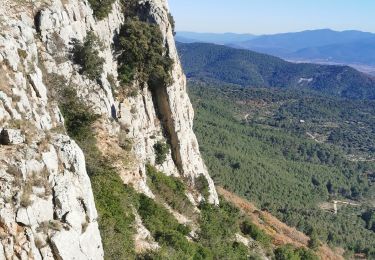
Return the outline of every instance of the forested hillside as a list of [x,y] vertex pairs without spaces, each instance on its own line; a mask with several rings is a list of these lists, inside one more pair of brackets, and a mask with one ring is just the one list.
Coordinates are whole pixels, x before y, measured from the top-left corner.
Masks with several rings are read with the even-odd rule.
[[188,78],[194,78],[217,83],[224,82],[249,87],[273,87],[293,89],[309,89],[326,95],[356,99],[375,99],[375,79],[352,68],[347,66],[334,66],[311,64],[299,64],[291,63],[275,57],[246,50],[240,50],[218,45],[201,43],[185,44],[180,43],[177,45],[185,72]]
[[309,30],[298,32],[285,33],[265,35],[237,34],[230,33],[218,34],[186,32],[177,32],[175,39],[180,42],[185,43],[208,43],[221,44],[240,49],[250,50],[279,57],[285,59],[296,61],[301,61],[321,63],[325,63],[329,62],[339,64],[339,63],[346,64],[360,68],[364,65],[373,67],[375,63],[375,34],[367,32],[352,30],[340,31],[336,31],[329,29],[318,29],[316,30]]
[[[333,247],[337,246],[345,248],[348,256],[353,253],[367,254],[371,259],[375,257],[375,212],[373,203],[375,192],[374,180],[375,175],[374,150],[374,123],[375,103],[371,102],[364,103],[336,98],[330,98],[312,93],[285,89],[255,88],[247,88],[233,85],[204,83],[200,81],[190,81],[189,91],[197,114],[195,122],[195,128],[205,160],[216,183],[258,205],[261,209],[269,211],[290,225],[296,227],[313,238],[326,242]],[[333,211],[333,199],[355,204],[357,205],[338,205],[337,215]]]

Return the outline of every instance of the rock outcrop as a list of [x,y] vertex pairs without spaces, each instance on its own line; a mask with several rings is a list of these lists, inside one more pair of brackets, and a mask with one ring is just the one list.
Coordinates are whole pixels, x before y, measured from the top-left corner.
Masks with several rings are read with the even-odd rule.
[[[122,155],[117,143],[119,134],[125,129],[126,137],[132,141],[131,158],[126,166],[114,163],[124,183],[132,184],[139,192],[154,197],[147,185],[145,164],[155,162],[154,144],[161,140],[171,144],[171,150],[165,162],[157,168],[167,174],[181,177],[191,187],[189,197],[197,203],[204,198],[194,187],[198,176],[204,176],[208,183],[209,203],[218,204],[218,197],[213,182],[208,173],[200,154],[197,140],[192,129],[194,112],[186,91],[186,79],[183,73],[174,42],[172,28],[168,19],[168,7],[165,0],[141,0],[140,4],[149,5],[147,16],[160,26],[168,53],[174,62],[172,72],[173,84],[155,93],[144,87],[136,97],[116,98],[111,87],[110,76],[117,77],[117,61],[112,47],[114,39],[125,19],[119,2],[115,2],[111,13],[103,20],[97,22],[87,0],[16,1],[3,0],[0,6],[0,190],[0,259],[103,259],[103,252],[93,194],[89,178],[86,171],[84,155],[78,145],[67,134],[64,128],[64,120],[54,96],[54,86],[51,82],[74,85],[80,100],[92,108],[94,112],[102,117],[96,131],[99,136],[99,150],[109,156]],[[93,81],[80,74],[78,68],[69,58],[72,39],[83,40],[90,30],[104,42],[99,54],[105,61],[100,82]]]

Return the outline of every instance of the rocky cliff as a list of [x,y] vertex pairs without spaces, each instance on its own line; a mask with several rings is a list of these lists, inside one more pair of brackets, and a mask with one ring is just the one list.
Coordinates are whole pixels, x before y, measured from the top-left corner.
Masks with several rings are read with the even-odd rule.
[[[160,27],[166,52],[173,61],[171,73],[172,83],[152,92],[149,87],[139,86],[138,95],[128,96],[116,95],[118,63],[113,46],[120,29],[126,18],[121,3],[116,1],[107,17],[101,20],[96,19],[87,0],[2,0],[0,7],[0,169],[0,259],[102,259],[104,254],[97,221],[98,217],[90,181],[86,169],[85,156],[75,141],[67,133],[57,97],[56,85],[73,87],[78,100],[91,109],[99,119],[95,122],[94,129],[100,154],[109,159],[124,183],[132,186],[139,192],[151,198],[155,197],[147,182],[146,164],[152,164],[165,174],[178,177],[189,187],[186,195],[194,205],[205,198],[196,187],[196,181],[203,176],[207,182],[208,194],[207,199],[210,203],[218,204],[218,199],[213,182],[209,176],[199,152],[198,144],[192,128],[194,113],[186,91],[186,82],[176,50],[166,0],[141,0],[138,5],[147,7],[142,15]],[[71,59],[72,40],[83,41],[90,31],[103,42],[98,55],[105,60],[98,80],[92,80],[81,73],[79,67]],[[159,142],[169,143],[170,149],[160,166],[156,162],[155,145]],[[147,237],[148,232],[137,217],[138,238]],[[121,138],[132,144],[127,152],[120,147]],[[156,244],[148,243],[152,248],[157,248]]]

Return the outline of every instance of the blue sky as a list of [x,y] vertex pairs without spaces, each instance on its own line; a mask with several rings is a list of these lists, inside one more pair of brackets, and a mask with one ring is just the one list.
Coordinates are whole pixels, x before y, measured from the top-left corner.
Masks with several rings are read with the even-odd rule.
[[355,29],[364,31],[375,32],[375,0],[169,0],[170,9],[175,18],[176,22],[177,31],[214,32],[231,32],[244,33],[265,34],[328,28],[339,30]]

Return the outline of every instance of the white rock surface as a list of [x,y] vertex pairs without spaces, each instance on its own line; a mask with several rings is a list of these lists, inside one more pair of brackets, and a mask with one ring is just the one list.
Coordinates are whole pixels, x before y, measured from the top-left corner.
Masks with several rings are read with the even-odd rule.
[[[98,226],[96,210],[90,182],[86,171],[84,155],[78,145],[65,134],[63,128],[64,121],[53,95],[53,85],[46,84],[53,74],[59,75],[76,87],[79,98],[105,119],[102,132],[113,149],[118,141],[115,137],[126,130],[127,136],[133,143],[130,159],[118,167],[120,175],[124,182],[132,184],[137,190],[153,198],[152,193],[147,185],[146,163],[155,164],[154,144],[158,141],[167,141],[164,134],[166,130],[170,137],[171,149],[166,161],[157,168],[167,174],[183,178],[191,187],[189,199],[198,202],[203,198],[194,187],[195,179],[202,175],[208,180],[211,203],[218,203],[217,193],[199,152],[199,147],[193,129],[194,112],[186,91],[186,79],[182,71],[168,18],[168,8],[166,0],[141,0],[150,3],[149,17],[160,26],[169,54],[174,61],[172,75],[174,83],[161,91],[156,97],[145,87],[137,97],[115,99],[107,75],[117,76],[117,62],[112,50],[113,40],[124,20],[120,5],[117,0],[109,17],[101,21],[96,21],[87,0],[67,0],[35,1],[30,5],[11,0],[2,0],[0,6],[0,102],[0,122],[11,145],[0,145],[0,232],[6,233],[6,238],[0,240],[0,259],[12,259],[15,254],[25,259],[52,259],[56,257],[63,259],[103,259],[103,250]],[[89,31],[93,31],[103,42],[104,46],[100,53],[105,62],[100,85],[80,75],[68,56],[72,39],[83,40]],[[141,237],[148,236],[145,229],[140,229]],[[38,12],[38,24],[34,26],[34,16]],[[157,115],[158,108],[162,113],[161,121]],[[104,146],[100,147],[105,155]],[[157,244],[150,243],[155,249]],[[48,238],[52,243],[45,243]]]
[[7,145],[13,145],[22,144],[24,141],[25,143],[25,138],[21,131],[22,130],[14,129],[3,129],[0,134],[0,144]]

